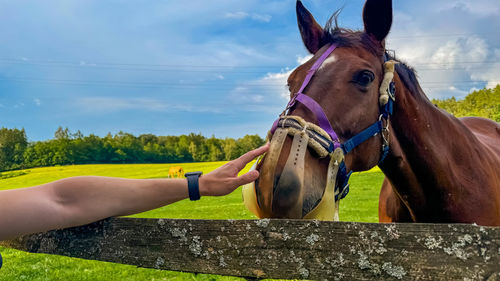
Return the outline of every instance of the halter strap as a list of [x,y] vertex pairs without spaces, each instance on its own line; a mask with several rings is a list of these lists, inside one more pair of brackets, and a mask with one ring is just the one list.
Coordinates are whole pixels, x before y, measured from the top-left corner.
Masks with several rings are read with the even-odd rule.
[[[340,147],[345,154],[349,153],[355,148],[370,138],[378,134],[382,134],[387,130],[382,119],[388,121],[393,112],[395,96],[395,89],[392,75],[389,79],[390,83],[387,88],[388,101],[379,107],[380,119],[368,127],[345,142],[341,144],[337,135],[331,125],[321,105],[312,98],[304,94],[303,92],[316,72],[329,55],[336,49],[337,45],[333,43],[316,61],[308,71],[299,91],[291,99],[282,115],[274,122],[270,132],[273,134],[276,130],[281,117],[288,115],[288,110],[298,102],[302,104],[314,114],[318,122],[319,127],[325,131],[331,138],[332,145],[334,149]],[[344,161],[341,162],[337,176],[337,187],[339,190],[335,197],[335,201],[345,197],[349,191],[349,187],[348,182],[353,170],[347,173]],[[388,154],[389,150],[388,142],[384,139],[382,150],[378,165],[382,163]],[[384,63],[388,61],[390,58],[385,52],[384,57]]]
[[336,44],[332,44],[316,61],[311,68],[307,73],[306,77],[298,93],[302,93],[316,72],[329,55],[335,50],[337,46]]
[[331,138],[333,142],[334,149],[340,147],[340,142],[337,135],[333,129],[327,117],[322,108],[315,100],[310,97],[306,95],[301,93],[297,93],[294,100],[299,102],[306,106],[310,111],[314,113],[317,119],[319,125]]
[[341,146],[345,154],[349,153],[351,151],[356,147],[370,138],[376,135],[381,132],[382,132],[383,128],[383,126],[382,121],[378,121],[373,124],[347,141],[343,143],[342,144]]
[[[302,93],[309,83],[316,72],[329,55],[335,50],[337,46],[336,44],[332,44],[316,61],[313,65],[308,71],[306,76],[299,90],[292,98],[287,105],[286,110],[287,110],[294,106],[297,101],[301,103],[309,109],[316,117],[318,121],[318,125],[331,137],[334,144],[334,148],[340,147],[340,143],[337,135],[333,129],[323,109],[315,100],[308,96]],[[271,129],[272,134],[276,130],[279,120],[278,118],[274,123]]]

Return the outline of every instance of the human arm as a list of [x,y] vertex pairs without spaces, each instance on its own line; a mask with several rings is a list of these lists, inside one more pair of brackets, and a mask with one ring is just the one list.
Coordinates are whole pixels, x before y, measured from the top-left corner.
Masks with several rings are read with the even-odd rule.
[[[75,226],[85,224],[108,217],[133,214],[160,207],[183,199],[188,198],[187,180],[183,179],[128,179],[104,177],[83,176],[64,179],[33,187],[12,190],[0,191],[0,240],[19,235]],[[258,171],[252,171],[239,177],[237,175],[249,161],[268,150],[268,145],[255,149],[207,174],[200,177],[199,187],[201,196],[219,196],[228,194],[239,186],[255,180],[258,176]]]

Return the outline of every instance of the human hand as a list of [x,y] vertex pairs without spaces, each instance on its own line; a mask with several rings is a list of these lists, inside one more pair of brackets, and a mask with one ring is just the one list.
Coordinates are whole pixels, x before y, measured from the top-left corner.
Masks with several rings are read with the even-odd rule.
[[199,184],[200,194],[203,196],[222,196],[230,193],[240,186],[256,180],[259,176],[259,172],[255,170],[249,172],[243,175],[238,177],[238,174],[247,164],[258,156],[266,152],[269,148],[269,142],[259,148],[248,152],[236,159],[231,161],[211,172],[205,175],[202,175],[199,179]]

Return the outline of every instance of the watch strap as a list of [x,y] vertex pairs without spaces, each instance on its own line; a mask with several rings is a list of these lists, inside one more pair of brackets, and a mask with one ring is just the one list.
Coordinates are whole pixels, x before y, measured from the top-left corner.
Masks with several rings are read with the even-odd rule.
[[188,185],[188,189],[189,197],[191,201],[195,201],[200,199],[199,182],[199,177],[200,177],[202,173],[200,172],[194,172],[192,173],[186,173],[185,175],[187,179]]

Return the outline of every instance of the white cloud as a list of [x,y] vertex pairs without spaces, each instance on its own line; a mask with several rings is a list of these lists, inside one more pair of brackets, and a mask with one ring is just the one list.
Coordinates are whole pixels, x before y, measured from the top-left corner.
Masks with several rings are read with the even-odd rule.
[[243,86],[239,86],[232,90],[232,91],[230,95],[230,99],[233,103],[238,104],[246,104],[244,105],[253,104],[260,104],[264,101],[264,97],[262,94],[258,94],[258,92],[253,92],[253,87]]
[[[493,88],[500,84],[500,67],[499,63],[488,63],[490,64],[485,64],[485,66],[484,71],[481,71],[473,74],[472,78],[478,80],[483,80],[487,81],[486,87],[489,88]],[[500,62],[500,49],[495,49],[494,52],[493,60],[498,62],[499,60]]]
[[[417,3],[409,3],[408,12],[396,11],[392,30],[387,43],[388,48],[396,51],[396,56],[407,62],[417,70],[421,86],[430,98],[445,98],[453,96],[461,98],[468,94],[471,89],[495,86],[500,76],[499,65],[491,62],[496,60],[496,49],[500,42],[495,36],[491,27],[500,24],[498,17],[492,17],[490,13],[498,13],[498,6],[491,1],[480,0],[476,6],[476,1],[434,1],[424,0]],[[480,12],[480,6],[492,8],[489,12]],[[490,24],[480,24],[486,22]]]
[[195,106],[188,104],[176,104],[170,107],[168,107],[175,111],[189,112],[196,113],[212,113],[216,114],[223,113],[224,109],[206,106]]
[[236,19],[244,19],[248,17],[249,15],[249,14],[245,12],[240,11],[238,12],[229,12],[225,14],[226,19],[227,18]]
[[482,39],[475,36],[466,38],[461,38],[454,40],[448,41],[445,45],[439,48],[433,55],[431,59],[432,63],[447,65],[451,67],[455,66],[461,62],[474,63],[478,63],[482,62],[487,58],[488,52],[488,47],[486,43],[483,39]]
[[199,112],[221,113],[220,109],[207,106],[196,106],[189,103],[184,104],[178,103],[180,102],[173,103],[162,100],[151,98],[128,98],[106,97],[85,97],[76,100],[74,106],[87,113],[91,112],[98,113],[107,113],[132,110],[145,110],[155,112],[169,111],[194,112],[201,113]]
[[290,94],[288,89],[287,86],[287,80],[289,76],[292,72],[294,70],[282,70],[281,72],[277,73],[269,73],[264,77],[257,81],[262,84],[275,85],[277,89],[276,93],[277,92],[281,98],[287,100],[290,98]]
[[498,48],[494,50],[495,55],[495,59],[500,60],[500,48]]
[[414,42],[410,41],[406,43],[396,43],[394,48],[398,56],[411,65],[415,67],[419,75],[419,82],[424,90],[430,98],[440,98],[452,96],[461,97],[465,96],[471,87],[482,87],[485,83],[485,79],[481,79],[478,74],[484,72],[485,62],[488,58],[489,51],[487,43],[482,39],[476,36],[471,37],[451,39],[442,44],[428,43],[424,41],[419,42],[419,47],[415,49]]
[[97,64],[93,63],[89,63],[85,61],[80,61],[79,64],[81,66],[97,66]]
[[434,1],[440,7],[440,11],[453,10],[460,10],[481,16],[498,15],[500,14],[499,3],[495,0],[464,0],[442,1]]
[[[268,73],[260,78],[242,83],[241,83],[230,92],[229,99],[238,103],[245,104],[246,109],[250,111],[257,110],[273,113],[278,113],[283,110],[290,98],[290,92],[287,86],[287,80],[294,69],[284,68],[280,72]],[[313,55],[308,54],[306,55],[297,55],[296,60],[297,66],[301,65],[311,59]]]
[[270,22],[272,18],[272,16],[271,15],[263,14],[253,14],[252,13],[251,18],[254,20],[262,22]]
[[289,92],[286,85],[286,81],[292,70],[285,69],[278,73],[267,73],[264,77],[254,80],[241,83],[230,92],[227,99],[233,104],[237,106],[240,110],[248,112],[264,112],[273,114],[277,114],[283,110],[289,98]]
[[313,56],[314,55],[310,54],[308,55],[302,56],[298,55],[297,57],[297,61],[298,65],[301,65],[305,63],[310,60]]
[[[238,103],[245,104],[246,109],[250,111],[258,110],[277,114],[283,110],[290,98],[290,92],[287,86],[287,80],[294,69],[285,68],[280,70],[280,72],[268,73],[262,77],[257,79],[241,83],[230,92],[229,99]],[[307,55],[296,55],[296,62],[297,66],[304,64],[314,56],[307,53]]]
[[397,56],[416,68],[419,75],[419,82],[424,90],[430,98],[441,98],[453,96],[460,98],[466,96],[472,87],[481,88],[485,86],[491,87],[495,83],[489,83],[499,80],[499,70],[494,68],[494,64],[489,63],[492,59],[491,50],[486,41],[478,36],[474,35],[467,37],[460,37],[452,39],[448,39],[440,44],[434,42],[420,41],[417,48],[415,48],[415,41],[395,41],[392,46],[396,51]]
[[41,104],[41,100],[37,98],[33,99],[34,103],[38,106],[42,105]]
[[103,113],[138,109],[154,111],[161,111],[167,109],[168,105],[165,103],[154,99],[146,98],[126,98],[104,97],[85,97],[77,100],[75,105],[87,112],[103,112]]
[[256,21],[263,22],[270,22],[272,18],[272,16],[267,14],[258,14],[254,13],[250,14],[246,12],[239,11],[237,12],[229,12],[225,14],[225,17],[231,19],[236,19],[241,20],[249,18]]

